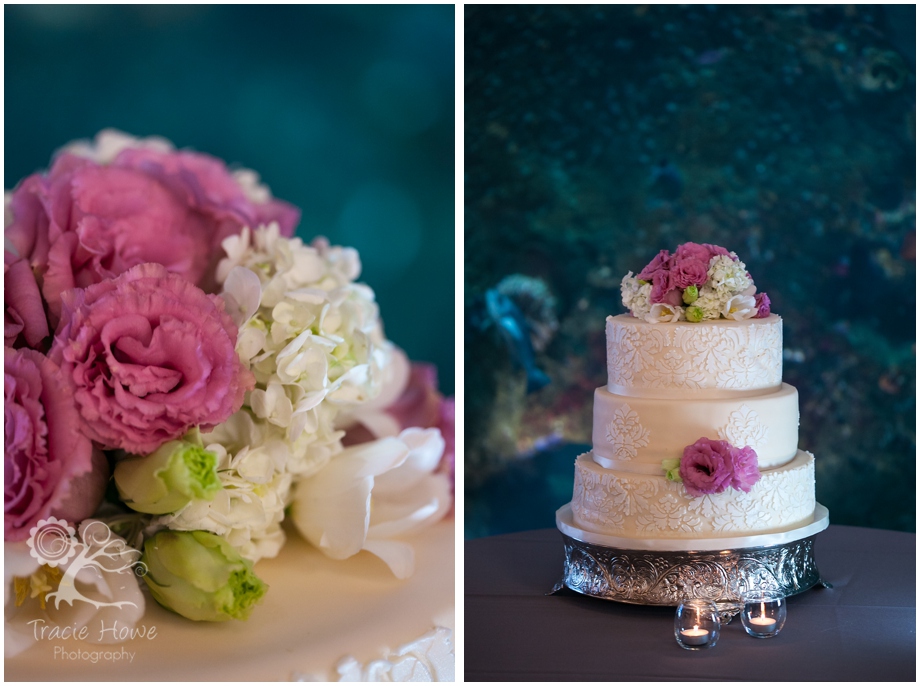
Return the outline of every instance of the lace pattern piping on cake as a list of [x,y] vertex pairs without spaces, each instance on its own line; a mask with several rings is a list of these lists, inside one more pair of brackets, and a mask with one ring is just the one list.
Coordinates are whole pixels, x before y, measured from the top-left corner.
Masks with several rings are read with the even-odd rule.
[[769,430],[761,421],[757,412],[744,404],[737,410],[730,413],[727,424],[718,430],[719,438],[738,448],[748,446],[756,450],[766,444]]
[[767,387],[781,384],[782,364],[782,330],[779,324],[733,327],[679,326],[672,328],[641,327],[630,323],[617,322],[608,324],[608,383],[624,387],[696,389],[701,388],[744,389]]
[[[452,630],[442,627],[436,627],[419,638],[403,645],[394,651],[389,651],[380,659],[372,660],[363,665],[353,657],[345,657],[335,666],[335,677],[342,682],[352,682],[356,681],[373,682],[451,682],[455,680],[455,657]],[[325,681],[330,680],[326,676],[297,673],[293,677],[293,681]]]
[[648,445],[650,431],[639,423],[639,415],[630,408],[628,404],[623,404],[615,410],[613,419],[606,425],[606,438],[613,448],[613,458],[624,460],[629,460],[637,456],[639,449]]
[[599,527],[606,534],[672,535],[695,532],[750,532],[791,524],[808,516],[814,510],[814,462],[810,460],[800,467],[766,475],[747,493],[732,489],[716,494],[699,497],[690,497],[681,483],[670,482],[663,478],[624,477],[609,473],[600,474],[577,465],[572,507],[576,521]]

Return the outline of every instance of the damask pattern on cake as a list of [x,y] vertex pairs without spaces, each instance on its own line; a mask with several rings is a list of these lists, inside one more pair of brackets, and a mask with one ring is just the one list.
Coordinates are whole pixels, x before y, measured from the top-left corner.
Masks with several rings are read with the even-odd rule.
[[613,450],[613,458],[624,460],[629,460],[637,456],[639,449],[648,445],[649,441],[650,431],[639,422],[639,416],[627,403],[615,408],[613,419],[606,425],[606,437]]
[[709,326],[703,324],[654,326],[620,320],[607,322],[607,344],[608,385],[630,388],[662,388],[688,390],[707,388],[728,389],[765,388],[780,385],[782,373],[782,332],[781,321],[741,327]]
[[730,413],[727,424],[718,431],[719,438],[738,448],[748,446],[756,450],[766,444],[769,430],[760,420],[759,414],[744,403],[740,408]]
[[809,516],[814,510],[814,460],[810,458],[796,468],[767,471],[748,493],[732,489],[715,494],[695,498],[687,494],[683,484],[669,481],[662,477],[647,477],[610,472],[598,473],[577,463],[572,511],[576,522],[599,527],[606,535],[655,535],[665,537],[678,537],[690,533],[748,533],[781,527],[799,522]]

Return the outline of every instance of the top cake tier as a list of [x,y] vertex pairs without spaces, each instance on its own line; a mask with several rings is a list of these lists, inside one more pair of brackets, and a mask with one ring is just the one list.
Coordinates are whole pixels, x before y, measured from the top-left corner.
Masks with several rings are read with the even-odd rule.
[[606,331],[607,342],[608,390],[619,395],[661,398],[717,398],[750,396],[780,388],[782,376],[782,319],[772,314],[764,318],[737,321],[726,319],[697,322],[650,322],[628,315],[611,316],[607,318]]

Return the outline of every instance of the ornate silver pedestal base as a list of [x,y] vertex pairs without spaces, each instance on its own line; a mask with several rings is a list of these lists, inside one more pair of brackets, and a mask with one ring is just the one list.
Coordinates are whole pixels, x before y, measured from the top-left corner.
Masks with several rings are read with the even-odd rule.
[[574,526],[568,505],[557,512],[557,525],[562,531],[565,547],[564,585],[574,591],[594,597],[632,604],[676,606],[686,597],[714,599],[724,620],[740,612],[742,594],[749,588],[764,588],[777,590],[789,597],[822,583],[813,556],[815,535],[828,526],[827,510],[818,504],[813,522],[796,530],[777,534],[721,539],[722,549],[689,549],[694,545],[704,548],[715,548],[716,539],[693,541],[632,541],[585,532]]

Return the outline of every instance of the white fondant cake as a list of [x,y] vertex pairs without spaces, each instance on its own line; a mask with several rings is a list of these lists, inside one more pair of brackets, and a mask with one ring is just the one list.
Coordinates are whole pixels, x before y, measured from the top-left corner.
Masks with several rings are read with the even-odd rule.
[[[661,322],[624,315],[608,317],[606,324],[608,384],[595,392],[592,451],[577,458],[571,511],[575,526],[602,535],[651,539],[690,539],[778,532],[808,523],[815,512],[814,457],[798,448],[798,395],[796,389],[782,382],[782,319],[774,314],[761,318]],[[747,492],[732,487],[714,493],[691,495],[683,483],[667,478],[663,461],[679,461],[685,448],[702,438],[723,441],[739,449],[747,447],[755,450],[760,477]]]
[[454,681],[454,519],[447,519],[417,533],[410,539],[415,549],[416,572],[406,581],[395,578],[380,559],[364,551],[346,560],[332,560],[292,533],[277,558],[260,561],[255,570],[271,589],[245,622],[195,623],[168,611],[147,597],[146,612],[137,627],[156,628],[153,639],[138,638],[110,646],[71,639],[43,639],[18,656],[4,660],[7,680],[56,681]]

